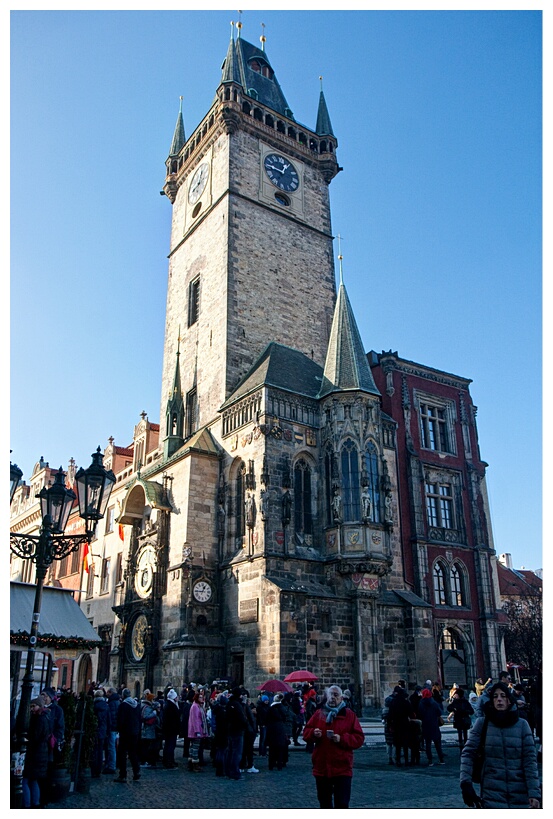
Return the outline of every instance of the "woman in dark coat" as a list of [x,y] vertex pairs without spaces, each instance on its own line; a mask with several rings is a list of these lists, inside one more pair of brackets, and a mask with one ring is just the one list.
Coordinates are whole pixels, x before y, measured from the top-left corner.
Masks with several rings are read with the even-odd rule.
[[453,714],[453,724],[458,733],[458,740],[460,749],[462,749],[467,740],[468,731],[471,727],[471,717],[475,710],[465,697],[465,693],[463,689],[459,687],[453,695],[452,702],[447,705],[447,711]]
[[428,763],[428,766],[433,766],[431,745],[434,744],[438,757],[440,766],[445,764],[442,748],[440,727],[442,719],[442,709],[432,696],[430,689],[422,689],[422,700],[419,706],[418,715],[422,723],[422,731]]
[[[538,774],[536,748],[533,736],[527,721],[520,718],[508,686],[500,682],[491,687],[490,699],[483,707],[484,717],[476,720],[461,754],[460,784],[465,804],[486,809],[496,809],[539,808],[541,794]],[[485,727],[484,760],[482,770],[481,793],[478,797],[472,783],[474,761]]]
[[396,766],[401,767],[401,751],[403,750],[405,767],[409,764],[410,718],[412,715],[412,708],[408,698],[407,692],[400,685],[394,688],[394,695],[389,707],[388,717],[387,717],[393,738],[393,742],[395,747]]
[[282,704],[283,695],[280,692],[276,694],[267,714],[267,735],[268,757],[268,766],[269,770],[282,770],[285,764],[288,745],[287,726],[287,717],[286,712]]
[[178,694],[174,689],[170,689],[167,693],[166,698],[166,703],[163,710],[162,733],[164,742],[163,749],[163,767],[167,769],[174,769],[178,767],[175,761],[174,755],[181,722],[181,715],[178,703]]
[[111,717],[110,708],[104,694],[104,689],[97,689],[94,693],[94,702],[93,707],[97,722],[93,752],[91,763],[91,776],[97,778],[101,776],[103,761],[104,750],[107,749],[107,741],[111,728]]
[[50,750],[49,739],[51,735],[50,719],[46,713],[44,701],[38,697],[31,701],[30,706],[31,711],[28,735],[28,742],[22,779],[23,803],[23,808],[40,808],[40,781],[45,779],[47,775],[49,750]]

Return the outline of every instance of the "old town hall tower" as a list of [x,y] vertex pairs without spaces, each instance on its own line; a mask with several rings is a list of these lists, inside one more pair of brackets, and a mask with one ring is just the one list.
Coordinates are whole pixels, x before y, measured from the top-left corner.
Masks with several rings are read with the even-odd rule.
[[339,171],[336,140],[322,89],[314,130],[297,123],[264,50],[244,41],[239,30],[231,36],[215,98],[205,117],[187,139],[180,110],[167,160],[163,192],[173,205],[159,427],[143,413],[130,447],[108,446],[105,461],[118,475],[114,516],[120,540],[105,529],[104,548],[123,548],[115,611],[110,676],[136,689],[222,678],[254,688],[271,676],[282,677],[295,668],[310,668],[323,684],[334,682],[353,688],[359,707],[379,705],[399,677],[414,680],[493,671],[501,663],[491,534],[485,490],[485,466],[479,455],[474,409],[467,379],[399,358],[396,352],[366,354],[342,277],[336,287],[328,185]]

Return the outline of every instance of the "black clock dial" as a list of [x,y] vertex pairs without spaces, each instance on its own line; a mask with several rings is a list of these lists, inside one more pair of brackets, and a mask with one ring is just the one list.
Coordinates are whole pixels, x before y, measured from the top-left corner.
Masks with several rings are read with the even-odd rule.
[[295,192],[299,187],[300,182],[298,172],[290,160],[279,154],[272,153],[265,156],[264,161],[264,169],[271,182],[279,189],[288,192]]

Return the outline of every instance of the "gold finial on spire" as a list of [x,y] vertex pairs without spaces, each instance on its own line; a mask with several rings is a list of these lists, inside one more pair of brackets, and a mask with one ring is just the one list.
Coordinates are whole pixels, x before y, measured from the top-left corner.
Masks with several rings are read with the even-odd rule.
[[234,39],[234,30],[235,22],[231,20],[230,22],[231,30],[231,39]]
[[321,74],[319,77],[321,88],[321,93],[323,89],[323,82],[322,84],[323,78]]
[[236,22],[236,27],[238,31],[238,39],[240,36],[242,25],[241,19],[242,11],[242,10],[238,10],[239,19],[237,23]]
[[265,50],[265,46],[266,38],[264,34],[265,25],[262,21],[261,25],[262,29],[262,35],[260,36],[261,46],[261,50],[263,51]]

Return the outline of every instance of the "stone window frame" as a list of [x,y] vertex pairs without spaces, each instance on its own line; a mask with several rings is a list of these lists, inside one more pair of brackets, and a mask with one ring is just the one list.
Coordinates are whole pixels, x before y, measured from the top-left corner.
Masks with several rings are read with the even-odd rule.
[[[294,529],[296,534],[313,540],[315,524],[317,517],[317,466],[311,454],[301,450],[294,458],[292,465],[292,476],[294,492]],[[309,511],[310,525],[309,531],[304,527],[298,527],[299,502],[296,481],[296,469],[300,464],[304,464],[304,469],[309,472],[310,477],[309,502],[310,507]],[[302,521],[305,525],[305,507],[302,513]]]
[[[462,492],[463,481],[461,473],[456,470],[441,469],[427,464],[423,466],[423,484],[422,488],[423,494],[424,512],[427,529],[427,536],[430,542],[466,543],[466,534],[463,527]],[[432,493],[431,497],[451,500],[450,517],[451,526],[440,525],[442,519],[438,516],[438,523],[433,523],[429,514],[428,493],[427,489],[428,485],[438,485],[437,492]],[[450,494],[439,495],[439,485],[450,488]]]
[[[416,409],[418,422],[418,433],[421,449],[448,455],[457,456],[457,446],[455,432],[455,427],[457,420],[457,412],[455,400],[414,389],[414,404]],[[443,425],[446,437],[445,449],[442,445],[441,435],[433,434],[435,445],[430,445],[431,432],[428,423],[428,413],[423,416],[423,406],[436,411],[436,419],[438,426]],[[444,418],[438,417],[441,412]]]
[[[359,447],[352,437],[348,435],[341,444],[340,449],[340,463],[341,481],[343,522],[359,522],[361,518],[361,473],[359,461]],[[348,462],[349,460],[347,475],[344,470],[345,460],[344,456],[346,449],[349,453]],[[357,463],[357,471],[351,470]],[[350,497],[346,500],[347,494]]]
[[363,452],[363,474],[365,471],[370,482],[367,486],[369,490],[371,502],[371,521],[377,523],[381,523],[381,511],[380,507],[381,501],[381,460],[378,447],[374,439],[370,438],[366,443]]
[[[470,608],[470,603],[468,573],[466,566],[458,557],[450,559],[441,555],[435,559],[432,568],[432,576],[434,603],[438,607],[461,608]],[[452,577],[454,571],[458,571],[456,589]]]
[[197,389],[194,387],[186,393],[186,411],[185,415],[186,431],[186,438],[188,438],[196,432],[198,428],[198,410]]
[[111,556],[103,557],[101,568],[100,587],[99,594],[103,595],[109,593],[110,578],[111,568]]
[[200,304],[200,276],[197,276],[191,280],[188,286],[188,327],[193,326],[199,320]]

